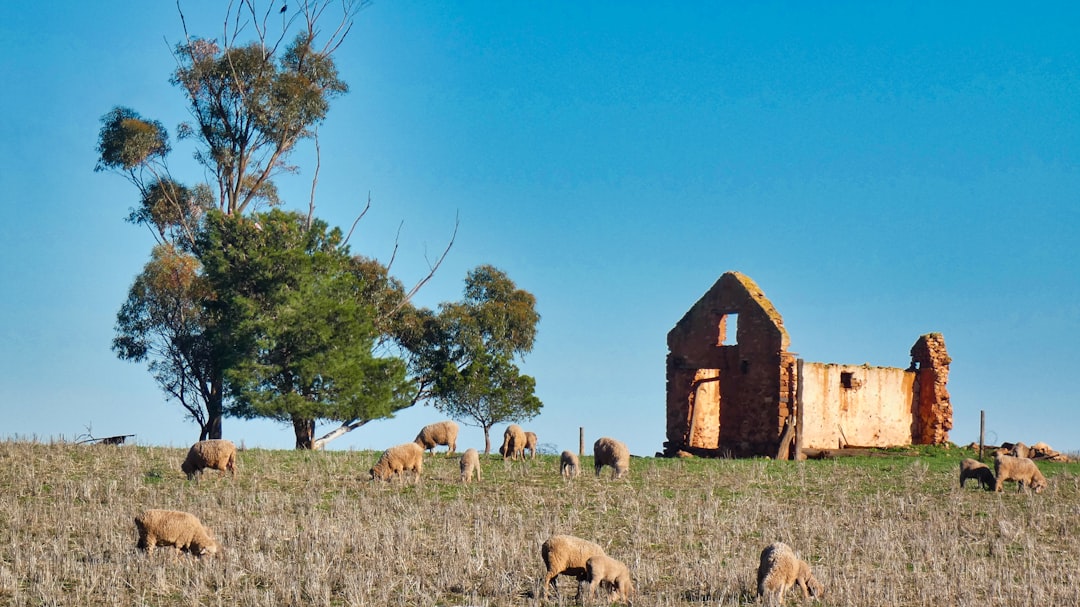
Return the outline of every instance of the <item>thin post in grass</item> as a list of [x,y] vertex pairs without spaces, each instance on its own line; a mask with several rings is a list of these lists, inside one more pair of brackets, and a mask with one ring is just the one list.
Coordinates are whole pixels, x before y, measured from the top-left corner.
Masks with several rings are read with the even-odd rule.
[[980,410],[980,423],[979,446],[978,457],[980,461],[983,459],[984,439],[985,431],[985,410]]
[[582,458],[585,456],[585,441],[584,428],[579,426],[579,457]]

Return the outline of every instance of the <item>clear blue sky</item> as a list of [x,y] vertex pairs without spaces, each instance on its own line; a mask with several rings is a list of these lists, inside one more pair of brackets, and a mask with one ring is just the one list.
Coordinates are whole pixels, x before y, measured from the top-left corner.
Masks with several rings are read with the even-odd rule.
[[[337,60],[352,92],[336,101],[323,128],[317,214],[336,225],[348,226],[370,192],[374,206],[352,239],[353,251],[388,261],[399,224],[403,224],[395,273],[410,284],[443,248],[459,215],[461,231],[445,265],[415,301],[422,306],[460,298],[465,272],[482,263],[495,264],[536,297],[542,318],[536,348],[523,364],[546,407],[528,426],[559,449],[577,447],[577,430],[624,439],[635,454],[652,455],[664,442],[665,334],[724,271],[739,270],[758,282],[785,320],[793,350],[809,361],[907,367],[910,347],[922,333],[942,332],[953,360],[950,381],[957,444],[977,439],[980,410],[986,410],[989,441],[1044,441],[1061,450],[1080,450],[1080,398],[1075,387],[1080,341],[1080,11],[1074,3],[841,3],[467,2],[377,1],[361,13]],[[167,81],[174,64],[169,48],[183,35],[174,2],[23,3],[7,9],[0,26],[0,187],[5,219],[0,225],[0,437],[73,437],[91,426],[95,436],[135,433],[140,444],[186,446],[198,430],[163,398],[143,366],[118,360],[110,350],[115,315],[153,243],[149,233],[124,221],[136,193],[120,176],[92,172],[100,116],[121,104],[174,128],[187,117],[182,97]],[[420,425],[443,418],[431,407],[420,406],[337,439],[331,449],[378,449],[412,439]],[[225,436],[250,446],[291,449],[294,437],[287,426],[226,419]],[[213,38],[221,31],[223,2],[183,1],[190,30]],[[295,156],[304,171],[280,183],[289,208],[306,207],[310,146]],[[190,182],[201,178],[182,142],[173,157],[174,173]],[[481,447],[480,431],[469,428],[461,443]]]

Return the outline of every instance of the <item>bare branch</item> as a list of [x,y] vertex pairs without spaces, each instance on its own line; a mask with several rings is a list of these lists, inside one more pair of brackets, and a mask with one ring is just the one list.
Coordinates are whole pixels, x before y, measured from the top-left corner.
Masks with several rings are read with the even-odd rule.
[[315,166],[312,179],[309,203],[309,210],[306,221],[306,228],[310,230],[312,223],[315,206],[315,196],[321,164],[321,150],[318,132],[318,128],[316,127],[312,136],[314,142],[315,152]]
[[377,322],[384,321],[410,302],[413,297],[426,283],[430,281],[446,258],[455,241],[460,222],[459,216],[455,215],[455,225],[450,240],[440,256],[433,265],[429,265],[429,271],[427,275],[415,284],[395,306],[378,318]]
[[347,244],[350,239],[352,234],[360,220],[366,215],[371,206],[371,195],[369,190],[367,201],[365,206],[354,221],[342,244],[343,246]]

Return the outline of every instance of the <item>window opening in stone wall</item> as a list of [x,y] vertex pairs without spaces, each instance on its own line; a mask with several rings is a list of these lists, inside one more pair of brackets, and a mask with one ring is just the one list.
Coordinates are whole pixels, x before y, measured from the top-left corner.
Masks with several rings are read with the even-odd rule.
[[717,345],[722,346],[737,345],[738,313],[726,313],[720,316],[718,329],[719,333]]
[[854,383],[853,372],[841,372],[841,386],[846,389],[852,389]]

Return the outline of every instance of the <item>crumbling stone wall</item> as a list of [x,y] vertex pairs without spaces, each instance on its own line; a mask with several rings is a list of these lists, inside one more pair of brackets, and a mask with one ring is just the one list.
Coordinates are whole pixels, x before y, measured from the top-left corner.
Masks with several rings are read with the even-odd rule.
[[947,441],[952,424],[952,409],[946,386],[950,361],[939,333],[924,334],[911,349],[912,363],[910,370],[861,367],[865,389],[857,385],[841,390],[843,375],[833,378],[832,372],[853,374],[850,367],[810,363],[814,376],[798,377],[798,355],[788,351],[789,339],[781,317],[756,283],[738,272],[727,272],[693,305],[668,334],[666,425],[665,456],[687,451],[703,455],[776,455],[787,420],[799,414],[797,403],[801,380],[811,397],[802,403],[803,427],[799,439],[805,447],[834,447],[844,443],[861,446],[893,446],[901,444],[939,444]]
[[[781,377],[793,363],[793,357],[786,352],[788,337],[780,316],[761,290],[750,278],[736,272],[728,272],[695,304],[668,334],[667,381],[667,439],[664,453],[673,454],[679,450],[710,450],[738,456],[775,452],[780,437],[776,428],[790,412],[793,399],[790,380]],[[728,320],[737,314],[736,335],[732,336]]]
[[911,348],[912,368],[916,373],[915,402],[913,408],[916,414],[913,426],[913,439],[916,444],[942,444],[948,441],[948,433],[953,425],[953,411],[948,391],[946,387],[951,359],[947,353],[942,333],[930,333],[920,337]]

